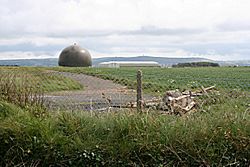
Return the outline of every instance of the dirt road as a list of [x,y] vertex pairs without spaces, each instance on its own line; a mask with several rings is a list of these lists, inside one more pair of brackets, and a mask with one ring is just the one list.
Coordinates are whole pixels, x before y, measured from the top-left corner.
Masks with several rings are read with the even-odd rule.
[[[112,81],[101,79],[96,77],[90,76],[83,74],[78,74],[66,72],[59,72],[53,71],[53,73],[67,77],[77,81],[84,86],[84,90],[74,91],[65,91],[50,93],[46,95],[46,98],[49,102],[51,108],[55,109],[55,108],[75,110],[101,110],[110,107],[110,106],[115,107],[123,106],[132,102],[136,102],[136,91],[131,89],[125,88],[127,87],[112,82]],[[148,95],[147,98],[151,98]]]

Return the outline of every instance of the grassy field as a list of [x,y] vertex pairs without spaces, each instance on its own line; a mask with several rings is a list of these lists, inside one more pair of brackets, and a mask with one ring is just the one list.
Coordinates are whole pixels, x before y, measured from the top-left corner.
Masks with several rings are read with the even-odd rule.
[[[155,111],[147,113],[138,113],[132,110],[125,110],[118,113],[102,113],[79,111],[61,111],[49,112],[36,106],[30,108],[24,107],[19,107],[11,102],[7,102],[4,99],[0,100],[0,152],[0,166],[250,166],[250,119],[249,80],[250,68],[243,68],[203,68],[143,69],[144,90],[150,93],[160,93],[170,89],[198,89],[202,86],[216,85],[217,89],[223,94],[212,96],[202,102],[196,113],[182,117],[171,115],[163,115]],[[70,68],[14,68],[18,73],[27,73],[34,78],[39,72],[40,82],[46,80],[47,70],[55,70],[89,74],[114,81],[132,87],[136,86],[136,69]],[[52,76],[56,82],[65,80],[59,76]],[[43,91],[49,91],[50,84],[45,84]],[[20,77],[16,76],[14,81],[19,82]],[[30,84],[25,84],[24,90]],[[22,96],[26,91],[21,91]],[[9,70],[5,66],[4,70]],[[10,77],[8,81],[13,81]],[[57,88],[51,90],[61,90]]]
[[43,68],[23,67],[0,67],[0,100],[8,101],[22,107],[32,106],[41,107],[43,108],[45,104],[44,94],[48,92],[58,91],[71,90],[76,90],[83,89],[82,85],[77,82],[73,80],[51,72]]
[[[188,89],[192,89],[209,86],[216,85],[217,88],[225,90],[231,90],[236,89],[240,91],[250,91],[250,68],[248,67],[233,68],[229,67],[223,67],[213,68],[209,67],[205,68],[201,68],[142,68],[143,76],[143,82],[144,90],[150,92],[165,92],[166,90],[177,89],[183,90]],[[136,88],[136,78],[137,68],[64,68],[58,67],[53,70],[65,71],[77,73],[83,73],[114,81],[122,84],[127,85],[132,88]]]
[[[245,104],[245,106],[249,105],[250,101],[250,67],[240,67],[236,68],[230,67],[202,67],[200,68],[141,68],[143,75],[142,82],[143,88],[143,92],[146,93],[161,97],[167,90],[171,90],[178,89],[181,91],[190,90],[192,91],[201,90],[201,87],[207,87],[215,85],[216,89],[219,93],[213,94],[204,98],[198,99],[197,103],[199,107],[199,111],[211,111],[211,105],[221,105],[217,108],[218,112],[226,110],[222,106],[225,105],[231,107],[238,106],[238,99]],[[125,85],[131,88],[136,89],[136,76],[138,69],[136,68],[68,68],[56,67],[52,69],[55,70],[68,72],[75,73],[82,73],[94,76],[105,79],[111,80],[117,83]]]
[[73,80],[57,74],[54,74],[47,70],[43,68],[33,67],[0,67],[0,82],[4,84],[6,82],[16,82],[14,83],[21,86],[25,84],[39,88],[41,91],[48,92],[58,91],[67,90],[77,90],[82,89],[82,86],[77,82]]
[[[149,94],[162,97],[162,96],[167,90],[171,90],[178,89],[181,91],[190,90],[192,91],[201,90],[201,87],[207,87],[215,85],[216,89],[219,93],[210,95],[210,96],[197,102],[200,110],[205,111],[211,111],[211,105],[220,105],[224,104],[233,107],[238,105],[238,99],[245,103],[246,107],[250,102],[250,67],[240,67],[236,68],[230,67],[202,67],[200,68],[141,68],[143,75],[142,82],[143,88],[143,92]],[[114,81],[114,82],[128,86],[130,88],[136,89],[136,76],[138,69],[136,68],[65,68],[57,67],[53,70],[72,72],[73,73],[82,73]],[[222,106],[216,110],[221,111],[225,110]]]

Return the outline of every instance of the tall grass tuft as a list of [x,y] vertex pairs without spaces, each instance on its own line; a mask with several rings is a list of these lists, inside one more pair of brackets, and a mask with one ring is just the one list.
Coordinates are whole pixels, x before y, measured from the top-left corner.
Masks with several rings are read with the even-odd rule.
[[[45,104],[44,95],[44,91],[40,87],[40,83],[35,81],[33,77],[30,77],[30,75],[23,73],[19,73],[13,72],[11,73],[3,72],[1,73],[0,82],[0,99],[4,100],[17,105],[21,107],[33,106],[34,107],[39,107],[43,108]],[[33,81],[31,83],[30,79],[31,80]]]

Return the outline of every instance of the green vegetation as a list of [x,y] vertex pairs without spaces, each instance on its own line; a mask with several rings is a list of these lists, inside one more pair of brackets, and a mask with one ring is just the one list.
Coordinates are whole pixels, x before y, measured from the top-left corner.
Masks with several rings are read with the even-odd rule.
[[225,111],[218,111],[218,106],[216,105],[211,108],[211,112],[205,113],[198,113],[192,116],[186,117],[179,117],[160,115],[156,113],[144,114],[137,114],[136,112],[112,113],[97,113],[93,116],[85,112],[73,112],[47,113],[37,116],[29,111],[23,110],[5,102],[0,102],[0,142],[2,143],[0,147],[0,166],[7,166],[23,165],[28,166],[47,166],[51,165],[58,166],[143,166],[198,166],[202,165],[219,166],[224,166],[232,164],[240,166],[245,166],[249,165],[250,149],[250,118],[249,111],[245,110],[246,106],[245,102],[238,101],[239,106],[232,108],[224,105]]
[[[155,111],[140,114],[133,110],[116,113],[101,113],[78,111],[71,112],[65,111],[49,112],[33,103],[22,106],[0,94],[0,150],[0,166],[250,166],[250,131],[249,76],[250,68],[188,68],[154,69],[144,68],[143,73],[144,88],[150,93],[161,93],[166,90],[178,88],[183,90],[188,88],[197,89],[201,86],[217,85],[218,90],[226,94],[211,96],[197,105],[197,113],[181,117],[160,114]],[[137,69],[66,68],[59,67],[52,70],[67,71],[92,75],[107,79],[130,86],[135,88],[136,73]],[[22,78],[26,79],[22,90],[29,90],[31,80],[18,75],[27,74],[32,79],[41,77],[40,81],[44,81],[47,73],[55,75],[47,68],[11,68],[11,73],[16,75],[11,78],[0,78],[1,88],[7,87],[17,91],[15,84],[23,84]],[[42,91],[49,91],[49,84],[44,84]],[[2,76],[9,76],[10,72],[2,73],[9,68],[0,71]],[[20,91],[19,96],[25,95],[28,91]],[[53,76],[52,78],[60,77],[65,78],[61,76]]]
[[80,84],[73,80],[68,78],[61,75],[55,74],[52,72],[44,68],[22,67],[0,67],[0,82],[2,82],[2,84],[9,82],[13,82],[18,85],[21,86],[24,84],[36,87],[45,92],[59,91],[66,90],[78,90],[83,88]]
[[[239,91],[250,91],[250,68],[248,67],[233,68],[227,67],[220,67],[214,68],[208,67],[196,68],[142,68],[143,76],[143,85],[144,91],[158,93],[162,93],[167,90],[178,89],[182,90],[191,89],[198,89],[202,86],[206,87],[214,85],[220,90],[231,91],[235,89]],[[108,79],[121,84],[126,85],[131,88],[136,88],[136,76],[137,68],[52,68],[55,70],[71,72],[76,73],[84,73],[90,75],[96,76],[104,79]]]
[[15,67],[0,67],[0,100],[5,100],[22,107],[33,106],[41,108],[45,107],[44,106],[44,99],[43,97],[45,92],[59,91],[66,90],[75,90],[82,89],[82,85],[75,81],[57,74],[51,72],[41,68]]
[[219,64],[218,63],[206,62],[192,62],[190,63],[178,63],[177,65],[173,65],[173,67],[219,67]]

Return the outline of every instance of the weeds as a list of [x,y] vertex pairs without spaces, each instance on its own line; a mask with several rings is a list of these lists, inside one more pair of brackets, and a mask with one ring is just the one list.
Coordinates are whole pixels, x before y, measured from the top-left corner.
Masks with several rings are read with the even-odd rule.
[[5,73],[5,75],[2,74],[0,80],[0,99],[4,100],[17,105],[21,107],[31,106],[38,107],[43,107],[45,103],[44,98],[44,94],[43,90],[39,88],[40,83],[33,81],[32,83],[28,80],[32,79],[26,74],[10,73]]
[[45,93],[56,91],[73,90],[78,90],[83,88],[79,83],[75,81],[60,75],[56,74],[41,68],[15,67],[0,67],[0,99],[7,101],[22,107],[33,107],[37,108],[38,107],[43,108],[46,102],[44,97]]

